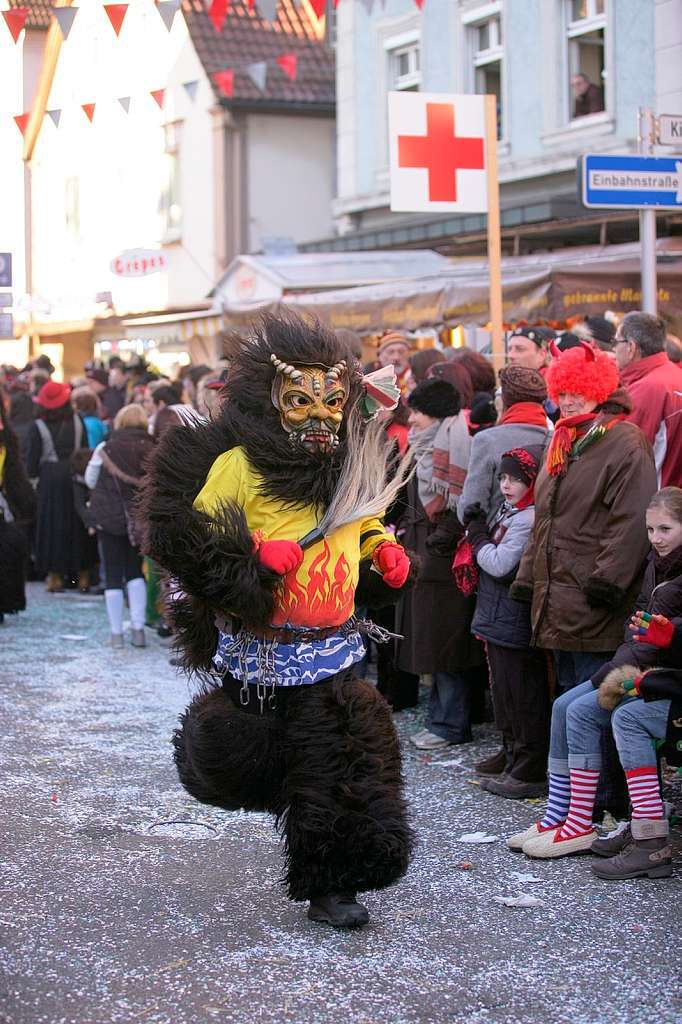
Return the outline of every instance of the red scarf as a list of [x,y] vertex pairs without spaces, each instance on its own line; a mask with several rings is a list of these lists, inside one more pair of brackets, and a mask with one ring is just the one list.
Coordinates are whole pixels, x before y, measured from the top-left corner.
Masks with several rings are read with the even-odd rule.
[[535,495],[534,496],[535,486],[535,480],[529,486],[528,490],[526,493],[514,507],[517,510],[522,510],[534,505]]
[[503,425],[509,423],[519,423],[548,428],[547,417],[543,406],[535,402],[520,402],[515,404],[505,411],[499,421],[498,425]]
[[556,423],[554,432],[547,456],[547,469],[549,474],[553,476],[563,475],[566,470],[568,456],[576,440],[585,435],[598,416],[597,412],[589,413],[561,419]]

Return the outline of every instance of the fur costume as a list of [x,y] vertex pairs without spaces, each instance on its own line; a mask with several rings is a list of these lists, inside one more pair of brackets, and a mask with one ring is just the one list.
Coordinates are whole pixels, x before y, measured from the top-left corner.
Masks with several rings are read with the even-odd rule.
[[[364,579],[377,607],[398,599],[407,570],[405,554],[374,515],[365,515],[318,535],[345,468],[381,492],[386,460],[368,474],[369,427],[361,437],[357,411],[366,394],[350,349],[330,331],[292,318],[264,317],[250,340],[236,343],[220,410],[208,424],[171,427],[156,449],[140,502],[146,552],[171,573],[181,594],[171,604],[177,643],[186,669],[200,671],[204,687],[185,712],[174,738],[176,763],[182,784],[198,800],[231,810],[241,808],[273,812],[285,842],[286,890],[293,900],[346,896],[395,883],[407,869],[413,844],[404,801],[399,747],[388,706],[372,687],[353,676],[352,666],[363,655],[358,630],[373,627],[354,618],[355,589]],[[283,549],[297,553],[296,564],[280,572],[271,568]]]

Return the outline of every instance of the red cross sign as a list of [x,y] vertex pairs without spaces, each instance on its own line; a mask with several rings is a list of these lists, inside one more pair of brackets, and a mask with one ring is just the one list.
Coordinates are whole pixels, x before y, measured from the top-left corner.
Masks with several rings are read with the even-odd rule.
[[435,212],[440,211],[485,212],[487,208],[487,194],[485,136],[485,108],[483,96],[389,92],[389,115],[391,190],[391,209],[395,211]]

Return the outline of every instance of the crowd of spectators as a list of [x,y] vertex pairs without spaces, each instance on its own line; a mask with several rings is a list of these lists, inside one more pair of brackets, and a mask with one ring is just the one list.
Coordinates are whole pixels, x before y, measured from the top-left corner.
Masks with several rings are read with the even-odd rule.
[[[549,798],[546,812],[530,829],[509,839],[509,847],[537,857],[557,857],[587,849],[601,856],[594,869],[604,877],[664,877],[672,872],[667,817],[657,769],[661,748],[672,765],[682,761],[682,743],[669,723],[680,716],[682,667],[676,629],[682,622],[682,371],[679,344],[657,318],[635,311],[619,319],[589,316],[562,333],[540,325],[519,325],[507,339],[507,364],[497,375],[487,357],[469,349],[414,349],[409,335],[394,330],[381,339],[368,370],[392,364],[402,396],[385,429],[402,453],[410,449],[416,470],[385,520],[419,564],[418,580],[396,607],[377,610],[376,618],[402,639],[375,651],[378,687],[396,712],[417,705],[423,686],[429,690],[426,726],[409,738],[416,748],[431,755],[469,741],[491,704],[501,748],[475,765],[483,788],[502,799]],[[173,381],[143,363],[112,357],[106,366],[90,364],[69,385],[56,380],[44,355],[20,371],[4,367],[0,384],[0,554],[11,567],[0,584],[0,616],[24,608],[24,567],[55,593],[69,586],[104,594],[113,647],[123,647],[126,600],[133,646],[145,646],[145,624],[168,636],[167,587],[154,564],[142,556],[133,509],[149,453],[169,426],[210,415],[219,401],[227,365],[188,367]],[[605,841],[593,829],[597,810],[624,816],[631,807],[632,823]]]

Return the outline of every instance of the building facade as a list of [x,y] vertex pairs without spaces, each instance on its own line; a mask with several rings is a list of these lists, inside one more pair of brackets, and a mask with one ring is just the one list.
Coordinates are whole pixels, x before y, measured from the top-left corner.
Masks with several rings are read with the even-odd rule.
[[[564,245],[629,240],[636,236],[636,216],[584,210],[578,198],[577,163],[583,152],[629,152],[637,150],[637,114],[640,106],[668,113],[682,113],[682,0],[429,0],[420,11],[412,0],[378,0],[372,4],[340,3],[337,12],[337,103],[338,187],[334,210],[337,239],[320,239],[316,249],[430,246],[451,254],[484,252],[486,223],[482,216],[393,215],[388,208],[387,91],[494,93],[498,98],[498,145],[504,251],[511,254]],[[682,229],[674,217],[660,217],[660,232]]]

